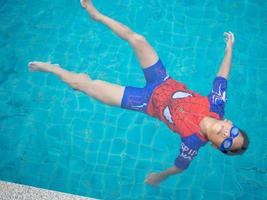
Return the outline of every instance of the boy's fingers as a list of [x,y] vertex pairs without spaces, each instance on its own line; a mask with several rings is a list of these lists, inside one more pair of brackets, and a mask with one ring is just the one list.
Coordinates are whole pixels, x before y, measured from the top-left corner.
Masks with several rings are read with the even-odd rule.
[[230,31],[226,32],[224,32],[225,42],[228,42],[229,40],[230,39],[233,44],[235,39],[235,38],[233,33]]
[[230,35],[229,33],[225,32],[224,31],[224,36],[226,41],[229,39]]
[[230,31],[228,32],[230,33],[232,40],[233,43],[235,39],[235,38],[233,33]]

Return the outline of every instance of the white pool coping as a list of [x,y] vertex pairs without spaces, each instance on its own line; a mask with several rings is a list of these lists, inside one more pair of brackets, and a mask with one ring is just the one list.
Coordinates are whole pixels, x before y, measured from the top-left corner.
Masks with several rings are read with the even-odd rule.
[[23,185],[8,182],[2,181],[0,181],[0,200],[95,200],[97,199],[85,197],[69,194],[39,188]]

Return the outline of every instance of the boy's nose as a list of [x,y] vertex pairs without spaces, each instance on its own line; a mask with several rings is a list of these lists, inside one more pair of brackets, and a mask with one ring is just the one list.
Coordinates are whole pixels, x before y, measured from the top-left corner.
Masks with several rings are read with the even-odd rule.
[[223,132],[224,130],[224,134],[223,134],[225,138],[231,137],[230,136],[229,131],[228,130],[224,128]]

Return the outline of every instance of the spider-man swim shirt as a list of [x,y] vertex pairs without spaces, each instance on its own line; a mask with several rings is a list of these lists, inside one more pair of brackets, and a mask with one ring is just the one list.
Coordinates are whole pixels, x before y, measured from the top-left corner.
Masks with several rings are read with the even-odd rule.
[[185,85],[172,79],[167,80],[154,90],[148,104],[147,113],[152,116],[157,118],[167,124],[169,128],[175,132],[180,134],[181,138],[181,143],[180,154],[175,161],[175,166],[181,169],[186,169],[189,165],[193,158],[197,155],[199,148],[203,146],[207,143],[207,139],[200,134],[200,122],[204,117],[209,116],[218,119],[222,119],[224,114],[224,108],[226,100],[226,93],[227,81],[222,77],[216,77],[213,84],[213,88],[211,92],[208,96],[202,96],[195,92],[187,89]]
[[145,113],[157,118],[167,124],[171,130],[181,135],[181,144],[180,153],[175,162],[175,166],[181,169],[186,169],[189,165],[193,158],[197,155],[199,148],[203,146],[207,143],[207,139],[200,135],[200,122],[204,117],[209,116],[218,119],[222,119],[224,115],[224,108],[226,100],[226,96],[227,80],[222,77],[216,77],[213,83],[213,87],[211,93],[207,96],[202,96],[195,92],[187,89],[185,85],[170,78],[170,77],[160,59],[155,64],[143,70],[146,81],[146,86],[143,88],[130,87],[125,87],[125,89],[121,104],[122,108],[133,110]]

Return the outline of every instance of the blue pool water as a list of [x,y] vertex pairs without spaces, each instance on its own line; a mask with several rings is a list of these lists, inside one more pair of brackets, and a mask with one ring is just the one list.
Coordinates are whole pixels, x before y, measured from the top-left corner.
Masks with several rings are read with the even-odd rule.
[[25,184],[48,189],[103,199],[149,199],[153,200],[178,199],[236,199],[267,199],[267,100],[266,95],[267,67],[267,4],[266,0],[226,1],[145,0],[95,1],[96,6],[104,13],[126,24],[136,31],[142,33],[156,49],[172,77],[186,83],[188,87],[205,95],[209,93],[212,81],[217,71],[224,52],[223,31],[232,30],[236,36],[232,69],[228,89],[228,102],[226,108],[226,117],[232,120],[246,131],[250,137],[250,149],[242,156],[228,157],[215,150],[209,145],[202,149],[187,171],[179,175],[170,178],[157,188],[148,186],[143,183],[145,176],[150,172],[163,170],[171,166],[179,151],[180,139],[162,123],[143,114],[106,106],[73,90],[58,80],[55,76],[39,73],[28,73],[27,64],[30,60],[52,61],[69,70],[88,73],[95,79],[100,79],[123,85],[144,86],[144,78],[133,52],[127,44],[116,37],[104,26],[89,19],[77,1],[68,0],[46,1],[14,0],[16,1],[0,1],[0,180]]

